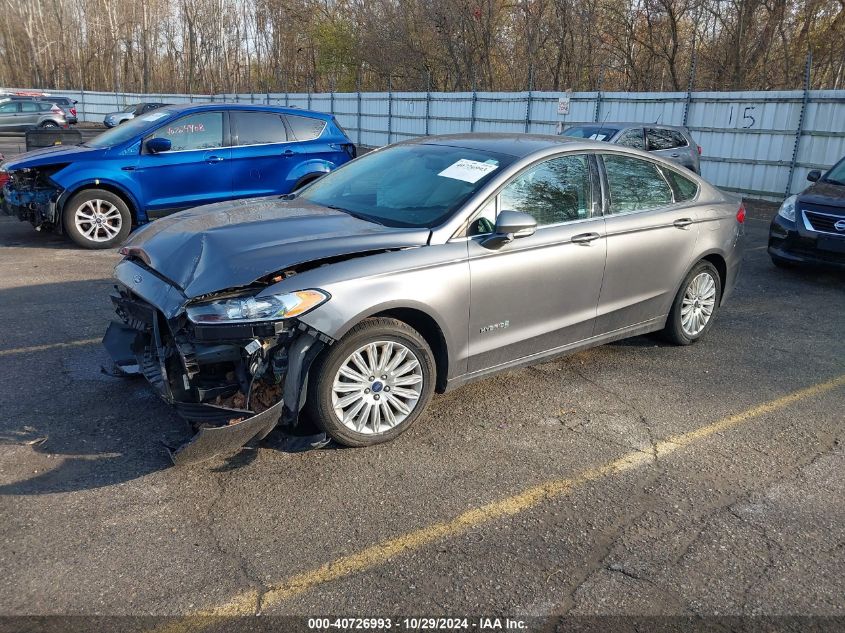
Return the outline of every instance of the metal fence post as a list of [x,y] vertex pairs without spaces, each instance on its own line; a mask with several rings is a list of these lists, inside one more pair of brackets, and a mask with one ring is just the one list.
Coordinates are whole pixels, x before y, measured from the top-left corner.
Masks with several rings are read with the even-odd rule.
[[809,99],[809,95],[811,78],[812,56],[812,50],[809,50],[807,57],[805,67],[804,85],[802,102],[796,131],[793,151],[785,193],[787,197],[791,194],[792,181],[797,163],[806,112]]
[[312,87],[314,86],[309,86],[307,96],[307,109],[311,111],[312,97]]
[[470,127],[470,131],[473,132],[475,131],[476,119],[477,97],[475,79],[473,79],[472,92],[471,112]]
[[330,90],[330,113],[334,115],[335,109],[334,103],[335,83],[334,79],[332,79]]
[[528,89],[526,103],[526,108],[524,124],[524,132],[528,134],[530,127],[530,120],[532,99],[533,81],[533,68],[529,72],[528,85]]
[[361,93],[360,76],[356,79],[357,107],[357,129],[358,145],[362,144],[361,143],[362,133],[361,127],[362,121],[361,117],[362,115],[362,102]]
[[690,74],[683,116],[683,126],[688,126],[689,113],[692,101],[692,93],[694,88],[694,84],[697,64],[697,56],[695,48],[695,33],[693,36],[693,47],[691,65]]
[[389,76],[388,81],[388,127],[387,131],[388,137],[388,146],[392,141],[392,76]]
[[84,89],[80,91],[80,106],[79,110],[80,110],[82,116],[80,117],[82,121],[87,121],[87,114],[85,100],[85,93]]
[[426,91],[425,112],[425,136],[429,136],[430,116],[431,92],[431,79],[430,72],[428,72],[427,75]]

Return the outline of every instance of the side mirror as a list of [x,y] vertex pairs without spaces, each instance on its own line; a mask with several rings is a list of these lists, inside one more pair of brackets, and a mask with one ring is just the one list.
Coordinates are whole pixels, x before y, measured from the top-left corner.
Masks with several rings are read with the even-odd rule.
[[482,245],[488,248],[497,248],[518,238],[530,236],[535,233],[537,226],[537,222],[530,214],[523,212],[509,210],[505,210],[499,214],[496,223],[494,233],[482,241]]
[[810,171],[807,175],[807,180],[811,182],[815,182],[819,180],[821,177],[821,171],[817,169],[815,169]]
[[168,139],[160,137],[155,137],[146,141],[145,146],[146,150],[151,154],[155,154],[168,151],[172,148],[172,142]]

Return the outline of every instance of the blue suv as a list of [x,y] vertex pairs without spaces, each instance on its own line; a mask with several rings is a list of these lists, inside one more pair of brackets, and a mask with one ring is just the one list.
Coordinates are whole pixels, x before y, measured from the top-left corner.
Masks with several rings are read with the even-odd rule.
[[355,157],[356,148],[331,115],[290,108],[233,104],[167,105],[135,118],[80,145],[51,147],[29,152],[0,165],[0,177],[6,213],[31,222],[36,228],[63,231],[78,245],[91,249],[107,248],[123,243],[133,226],[187,208],[231,199],[288,194]]

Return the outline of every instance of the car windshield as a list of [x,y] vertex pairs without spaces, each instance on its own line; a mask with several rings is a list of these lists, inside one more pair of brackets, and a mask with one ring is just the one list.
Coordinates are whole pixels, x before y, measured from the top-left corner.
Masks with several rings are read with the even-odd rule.
[[620,129],[598,126],[579,126],[577,127],[572,127],[564,131],[563,135],[576,138],[581,138],[602,141],[607,141],[617,133]]
[[111,147],[129,140],[136,136],[141,135],[149,129],[162,123],[162,121],[172,113],[165,111],[154,111],[147,114],[130,120],[106,131],[84,144],[89,147],[100,148]]
[[433,227],[443,222],[500,170],[515,160],[510,156],[466,148],[438,145],[416,144],[394,146],[362,157],[323,177],[305,190],[300,197],[316,204],[345,211],[357,217],[392,227]]
[[841,185],[845,185],[845,158],[838,163],[827,173],[823,179],[826,182]]

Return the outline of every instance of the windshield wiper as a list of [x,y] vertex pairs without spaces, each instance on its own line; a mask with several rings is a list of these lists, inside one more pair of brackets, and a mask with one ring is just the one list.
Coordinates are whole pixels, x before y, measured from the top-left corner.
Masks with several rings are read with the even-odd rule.
[[845,182],[832,178],[823,178],[822,181],[828,183],[843,186],[845,186]]
[[384,226],[384,224],[370,216],[352,211],[348,209],[339,206],[326,204],[328,205],[322,205],[331,209],[341,211],[361,220],[377,224]]

